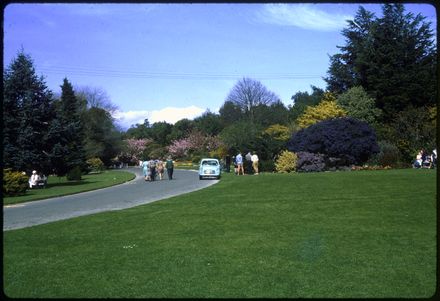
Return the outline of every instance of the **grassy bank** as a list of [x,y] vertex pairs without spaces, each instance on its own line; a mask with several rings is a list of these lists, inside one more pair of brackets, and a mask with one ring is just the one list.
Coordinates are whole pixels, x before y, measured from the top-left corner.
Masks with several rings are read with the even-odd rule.
[[372,171],[246,176],[224,175],[219,183],[203,190],[121,211],[101,213],[18,230],[4,232],[4,292],[10,297],[60,298],[65,297],[272,297],[304,298],[317,297],[329,298],[340,297],[347,298],[382,297],[424,298],[434,294],[436,286],[436,178],[434,170],[409,170]]
[[17,204],[25,202],[73,194],[107,187],[126,182],[135,178],[133,173],[122,171],[109,170],[101,173],[83,175],[81,181],[67,181],[65,177],[48,176],[48,183],[46,188],[36,189],[28,189],[25,195],[13,197],[3,197],[3,205]]

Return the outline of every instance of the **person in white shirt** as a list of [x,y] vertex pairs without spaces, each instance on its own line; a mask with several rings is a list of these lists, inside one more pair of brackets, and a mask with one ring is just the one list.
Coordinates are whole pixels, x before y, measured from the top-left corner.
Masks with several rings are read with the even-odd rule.
[[33,170],[32,174],[29,180],[29,187],[32,188],[35,186],[37,186],[38,182],[40,179],[39,175],[38,175],[36,170]]
[[242,173],[242,175],[244,175],[243,162],[243,158],[240,152],[239,152],[236,157],[237,169],[237,175],[240,175],[240,169]]
[[259,170],[258,169],[258,163],[259,159],[256,153],[254,151],[253,154],[251,157],[252,165],[254,170],[254,174],[257,175],[258,175]]

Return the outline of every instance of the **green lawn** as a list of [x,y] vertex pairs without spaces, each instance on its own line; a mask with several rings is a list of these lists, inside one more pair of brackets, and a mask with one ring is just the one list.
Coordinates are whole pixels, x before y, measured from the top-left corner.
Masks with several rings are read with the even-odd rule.
[[42,298],[121,297],[220,297],[355,298],[378,297],[425,298],[434,295],[436,287],[436,170],[401,170],[364,171],[299,174],[261,174],[257,176],[236,176],[224,173],[221,182],[203,190],[124,210],[96,214],[23,229],[4,232],[3,284],[6,295],[17,298],[26,297]]
[[46,188],[38,189],[28,189],[25,195],[13,197],[3,197],[3,205],[7,205],[21,203],[29,201],[39,200],[48,198],[61,196],[108,187],[126,182],[135,178],[134,174],[129,172],[116,170],[108,170],[101,173],[83,175],[81,181],[67,181],[65,177],[48,176],[48,183]]

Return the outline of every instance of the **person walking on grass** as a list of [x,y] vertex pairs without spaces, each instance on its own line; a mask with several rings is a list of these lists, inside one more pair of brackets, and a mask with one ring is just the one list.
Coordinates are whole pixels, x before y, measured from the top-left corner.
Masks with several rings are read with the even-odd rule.
[[244,175],[243,162],[243,158],[241,154],[241,152],[239,152],[236,157],[237,169],[237,175],[240,175],[240,169],[242,173],[242,175]]
[[168,179],[171,180],[172,180],[173,175],[174,163],[171,157],[172,156],[169,156],[166,161],[165,166],[165,167],[167,170]]
[[255,151],[254,151],[252,156],[251,157],[252,165],[254,172],[255,175],[258,175],[259,171],[258,169],[258,165],[259,159]]

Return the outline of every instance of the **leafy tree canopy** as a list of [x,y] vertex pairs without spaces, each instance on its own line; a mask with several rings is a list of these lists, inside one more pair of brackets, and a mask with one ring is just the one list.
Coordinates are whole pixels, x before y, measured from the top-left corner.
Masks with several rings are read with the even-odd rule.
[[329,119],[346,116],[347,112],[339,106],[337,105],[335,97],[331,93],[326,93],[322,101],[316,106],[312,107],[307,107],[303,114],[296,120],[300,128],[304,128],[323,120]]
[[360,85],[349,89],[348,91],[340,95],[337,99],[337,104],[343,109],[347,112],[347,115],[357,119],[362,120],[372,125],[376,123],[379,118],[381,114],[381,109],[376,108],[374,99],[368,96],[364,89]]

